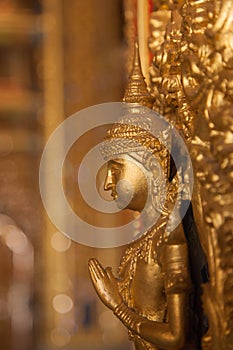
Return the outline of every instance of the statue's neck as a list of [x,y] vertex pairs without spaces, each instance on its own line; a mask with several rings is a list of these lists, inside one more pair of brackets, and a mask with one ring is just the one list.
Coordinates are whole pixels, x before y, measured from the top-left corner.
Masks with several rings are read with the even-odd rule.
[[[153,205],[152,204],[152,200],[151,203],[146,205],[146,206],[142,212],[141,213],[142,223],[145,228],[144,232],[145,231],[146,231],[152,227],[156,227],[158,222],[162,219],[162,221],[166,220],[166,218],[168,223],[169,217],[168,210],[166,209],[164,211],[161,209],[157,208]],[[167,198],[164,204],[166,204],[162,207],[164,208],[167,208],[167,199],[168,200]]]

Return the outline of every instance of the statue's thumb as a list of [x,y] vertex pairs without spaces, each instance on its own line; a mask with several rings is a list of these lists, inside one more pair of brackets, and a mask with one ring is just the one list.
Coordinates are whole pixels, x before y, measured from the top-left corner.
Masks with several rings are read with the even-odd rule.
[[112,269],[111,267],[106,267],[106,269],[105,270],[110,280],[114,280],[113,279],[115,280],[115,278],[113,274]]

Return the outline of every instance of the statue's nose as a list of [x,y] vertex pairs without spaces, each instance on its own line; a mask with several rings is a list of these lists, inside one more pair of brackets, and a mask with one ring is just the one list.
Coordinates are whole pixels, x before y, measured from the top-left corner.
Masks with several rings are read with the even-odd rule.
[[108,170],[104,185],[104,190],[107,191],[112,189],[113,185],[113,178],[111,170]]

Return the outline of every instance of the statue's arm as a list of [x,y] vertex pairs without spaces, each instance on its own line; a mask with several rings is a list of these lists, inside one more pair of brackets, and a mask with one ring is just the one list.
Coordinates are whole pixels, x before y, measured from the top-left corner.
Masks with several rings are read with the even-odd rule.
[[[164,276],[165,290],[167,301],[168,322],[158,322],[149,320],[141,316],[136,312],[125,304],[119,292],[117,282],[109,268],[104,269],[97,260],[91,259],[89,263],[89,268],[94,286],[99,296],[106,306],[109,307],[128,329],[158,347],[165,349],[178,349],[182,347],[186,339],[188,322],[188,306],[190,283],[189,278],[187,248],[185,244],[166,244],[161,252],[161,262],[162,272]],[[151,281],[151,288],[156,288],[153,281]]]
[[[160,257],[162,270],[164,276],[165,290],[167,301],[167,310],[168,322],[161,322],[151,321],[146,318],[140,316],[134,311],[128,307],[122,302],[114,311],[117,317],[124,323],[126,327],[146,340],[160,348],[168,349],[173,348],[181,348],[185,341],[187,335],[188,323],[188,312],[189,302],[190,282],[188,264],[188,258],[187,247],[185,243],[170,244],[166,244],[161,251]],[[153,289],[153,281],[151,281],[151,286]]]
[[124,325],[134,333],[135,333],[149,342],[156,345],[157,347],[167,349],[181,348],[184,344],[186,338],[187,332],[187,305],[188,307],[187,297],[186,293],[181,293],[175,294],[168,295],[167,301],[168,303],[168,322],[166,323],[151,321],[139,315],[134,311],[126,306],[123,302],[114,310],[115,315],[122,321]]

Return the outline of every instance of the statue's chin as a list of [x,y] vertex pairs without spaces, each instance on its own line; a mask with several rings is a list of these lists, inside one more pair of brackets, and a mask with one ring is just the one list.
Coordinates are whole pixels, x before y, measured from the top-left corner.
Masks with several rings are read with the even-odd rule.
[[118,208],[119,209],[123,209],[121,210],[126,209],[127,209],[129,203],[122,200],[118,198],[115,200],[115,201]]

